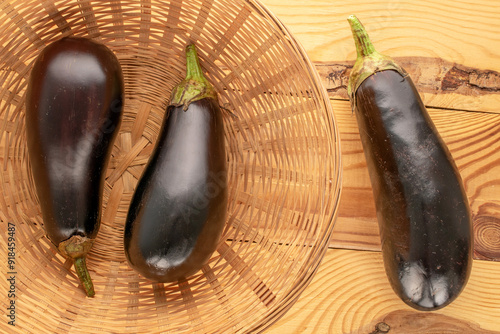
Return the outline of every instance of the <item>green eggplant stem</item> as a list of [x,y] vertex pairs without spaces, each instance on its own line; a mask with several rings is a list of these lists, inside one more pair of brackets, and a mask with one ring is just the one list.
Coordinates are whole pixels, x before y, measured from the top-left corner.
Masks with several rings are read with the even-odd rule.
[[382,54],[376,51],[364,27],[355,15],[350,15],[347,19],[350,25],[354,40],[357,54],[357,58],[351,71],[347,88],[353,111],[355,108],[355,93],[362,82],[375,73],[386,70],[394,70],[401,74],[405,78],[407,75],[406,71],[402,68],[390,57]]
[[87,296],[92,297],[96,294],[95,293],[91,277],[87,269],[86,262],[86,258],[84,257],[74,258],[74,264],[75,270],[80,280],[87,295]]
[[175,87],[172,92],[170,104],[177,107],[179,106],[183,106],[183,110],[187,110],[190,103],[206,98],[212,98],[217,100],[217,95],[215,90],[213,87],[205,77],[199,61],[196,48],[194,44],[191,44],[186,47],[186,76],[184,80]]
[[93,244],[94,240],[89,238],[77,235],[75,235],[70,238],[62,242],[58,245],[58,249],[60,253],[69,258],[73,259],[74,263],[75,270],[79,279],[82,284],[88,297],[93,297],[95,293],[92,281],[86,265],[86,255],[90,250]]
[[348,17],[348,21],[351,27],[352,32],[354,39],[358,58],[369,56],[375,52],[375,49],[365,29],[362,24],[355,15],[351,15]]
[[186,47],[186,80],[206,81],[199,60],[199,58],[197,54],[197,50],[194,44],[191,44]]

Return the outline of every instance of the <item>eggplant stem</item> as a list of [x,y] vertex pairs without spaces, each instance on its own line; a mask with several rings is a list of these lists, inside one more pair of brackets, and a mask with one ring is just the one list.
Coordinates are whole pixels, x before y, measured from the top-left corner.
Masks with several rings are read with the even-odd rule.
[[78,235],[74,235],[63,242],[59,243],[58,248],[59,252],[66,257],[73,259],[74,263],[75,270],[86,292],[87,296],[91,297],[95,294],[92,281],[87,269],[86,262],[86,256],[93,244],[94,240],[89,238]]
[[196,48],[194,44],[191,44],[186,47],[186,80],[206,81],[198,57]]
[[88,297],[92,297],[96,294],[95,293],[92,280],[88,271],[86,264],[86,258],[84,257],[74,258],[74,264],[75,270],[84,289]]
[[367,32],[362,24],[355,15],[350,15],[347,19],[350,25],[354,39],[358,58],[366,57],[372,54],[376,51],[371,41]]
[[351,27],[357,53],[357,58],[352,68],[347,87],[348,94],[352,109],[354,112],[356,104],[355,94],[361,83],[374,73],[387,70],[394,70],[401,74],[404,78],[407,74],[406,71],[401,67],[390,57],[382,54],[376,51],[364,27],[355,15],[349,15],[348,20]]
[[206,98],[212,98],[217,100],[217,93],[213,87],[203,74],[203,71],[199,61],[196,48],[194,44],[191,44],[186,47],[186,76],[184,80],[175,87],[172,92],[170,104],[171,105],[176,107],[183,106],[183,110],[187,110],[190,103]]

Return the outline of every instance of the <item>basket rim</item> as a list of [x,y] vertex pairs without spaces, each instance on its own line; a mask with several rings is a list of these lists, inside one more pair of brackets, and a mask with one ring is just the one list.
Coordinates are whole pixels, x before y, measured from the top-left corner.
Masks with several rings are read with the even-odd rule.
[[[292,294],[287,294],[280,304],[275,306],[268,310],[269,318],[261,319],[248,329],[251,332],[263,332],[279,320],[289,310],[288,304],[294,304],[300,297],[302,293],[309,284],[317,271],[330,242],[333,230],[338,213],[339,204],[342,191],[342,176],[343,172],[341,160],[341,156],[340,137],[334,112],[325,88],[321,82],[319,75],[302,44],[296,39],[292,33],[279,18],[275,15],[259,0],[244,0],[249,4],[260,14],[264,16],[267,22],[273,25],[282,32],[287,39],[288,44],[300,61],[303,68],[307,71],[319,100],[329,116],[328,123],[328,135],[331,136],[329,142],[335,148],[333,156],[331,156],[333,164],[337,170],[336,179],[332,180],[334,184],[334,188],[331,192],[334,210],[328,220],[328,225],[329,229],[324,234],[321,243],[327,247],[318,247],[320,251],[311,262],[308,262],[312,270],[304,272],[297,280],[301,282],[300,288],[295,288]],[[329,132],[333,129],[333,133]]]

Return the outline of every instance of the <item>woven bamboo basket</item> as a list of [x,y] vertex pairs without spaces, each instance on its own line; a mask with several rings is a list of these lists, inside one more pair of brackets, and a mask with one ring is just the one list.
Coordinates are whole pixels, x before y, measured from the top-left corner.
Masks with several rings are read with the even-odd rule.
[[[4,279],[0,280],[1,333],[234,333],[263,331],[284,314],[294,303],[311,280],[328,246],[336,215],[340,193],[339,141],[333,111],[315,70],[304,51],[282,23],[255,0],[200,0],[180,1],[133,0],[91,1],[8,0],[0,2],[0,170],[1,268],[7,277],[15,276],[15,285]],[[100,233],[86,261],[97,292],[93,299],[85,296],[70,261],[61,256],[46,237],[27,155],[24,112],[26,85],[34,59],[47,44],[68,35],[88,37],[105,44],[117,55],[124,71],[126,95],[123,119],[107,171]],[[218,92],[221,105],[230,112],[224,120],[228,167],[229,199],[226,226],[217,250],[200,272],[180,282],[169,284],[156,283],[143,278],[128,266],[123,249],[123,230],[129,202],[156,140],[171,90],[185,75],[184,47],[190,42],[196,43],[202,67]],[[14,261],[9,268],[8,231],[14,231]],[[10,312],[7,308],[13,300],[15,304],[15,327],[8,324]],[[14,287],[15,298],[7,297]]]

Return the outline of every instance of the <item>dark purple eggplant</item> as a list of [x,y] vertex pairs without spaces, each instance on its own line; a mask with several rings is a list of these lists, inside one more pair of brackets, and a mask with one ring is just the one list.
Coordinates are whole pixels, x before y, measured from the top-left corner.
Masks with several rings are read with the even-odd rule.
[[348,18],[354,36],[358,58],[352,70],[348,88],[350,100],[356,116],[374,195],[380,232],[383,258],[387,276],[395,292],[405,302],[417,310],[436,310],[449,304],[457,297],[466,285],[472,267],[472,225],[469,205],[460,174],[450,153],[432,121],[409,75],[390,58],[375,51],[364,28],[354,15]]
[[101,216],[101,203],[106,167],[110,157],[113,142],[117,134],[121,119],[124,87],[122,71],[119,63],[113,52],[103,45],[84,38],[66,37],[47,46],[36,59],[29,78],[26,100],[26,130],[29,158],[36,190],[41,207],[44,228],[48,237],[63,255],[73,259],[76,272],[88,296],[94,296],[94,289],[86,264],[86,255],[92,246],[99,229]]
[[174,282],[196,273],[210,258],[217,246],[225,223],[227,204],[226,158],[225,153],[223,120],[216,93],[212,86],[204,77],[194,44],[186,47],[187,69],[186,77],[173,91],[154,150],[138,183],[130,205],[125,227],[124,240],[125,253],[131,267],[146,278],[159,282]]

